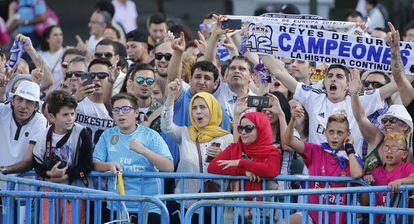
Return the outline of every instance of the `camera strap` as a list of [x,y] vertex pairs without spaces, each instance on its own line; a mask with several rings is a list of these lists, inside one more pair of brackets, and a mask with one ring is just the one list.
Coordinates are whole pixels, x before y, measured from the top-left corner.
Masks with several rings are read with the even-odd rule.
[[[52,137],[53,133],[54,125],[52,124],[47,133],[46,138],[44,160],[48,160],[51,158],[52,142]],[[62,139],[57,142],[56,147],[59,148],[63,146],[68,140],[72,132],[73,128],[71,130],[62,137]]]

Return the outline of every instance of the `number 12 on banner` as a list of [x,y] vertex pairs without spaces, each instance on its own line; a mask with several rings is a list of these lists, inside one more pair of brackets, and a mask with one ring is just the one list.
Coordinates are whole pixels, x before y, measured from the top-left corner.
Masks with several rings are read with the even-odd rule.
[[273,47],[272,45],[272,41],[273,31],[272,27],[268,25],[258,24],[251,23],[250,25],[249,23],[249,34],[250,34],[247,41],[246,46],[250,51],[255,52],[260,52],[270,54],[274,53],[272,52],[274,51],[278,51],[278,47]]

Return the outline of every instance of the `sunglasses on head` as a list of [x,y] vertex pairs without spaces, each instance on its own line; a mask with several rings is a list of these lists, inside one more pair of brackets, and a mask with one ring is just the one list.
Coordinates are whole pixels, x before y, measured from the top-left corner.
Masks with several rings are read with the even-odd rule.
[[397,146],[390,146],[384,145],[383,147],[382,145],[382,149],[384,152],[388,152],[390,150],[392,152],[397,152],[399,150],[406,151],[406,150],[405,148],[401,148]]
[[79,71],[70,71],[66,72],[65,76],[66,80],[68,78],[72,78],[73,76],[73,75],[78,78],[80,78],[83,74],[84,76],[85,72]]
[[154,78],[149,77],[145,78],[141,76],[137,76],[139,77],[136,77],[135,81],[137,82],[135,83],[142,84],[143,84],[145,81],[148,86],[149,86],[153,85],[155,81]]
[[93,78],[98,77],[98,79],[104,79],[108,77],[109,75],[109,73],[103,72],[89,72],[89,75],[90,73],[92,79],[95,79]]
[[254,125],[249,125],[241,126],[243,125],[239,125],[238,124],[237,129],[240,134],[243,132],[244,129],[245,133],[250,133],[257,127]]
[[385,117],[381,119],[381,123],[384,125],[389,122],[389,123],[394,124],[398,121],[401,120],[395,117]]
[[93,55],[97,58],[112,58],[113,56],[114,55],[110,52],[97,52]]
[[370,84],[373,88],[378,89],[376,88],[380,88],[385,85],[381,83],[376,81],[363,81],[363,86],[366,88],[370,86]]
[[155,53],[155,59],[158,60],[162,60],[163,56],[164,57],[166,61],[170,61],[170,60],[172,56],[172,54],[168,53],[164,54],[159,52],[157,53]]
[[115,114],[119,114],[122,110],[122,114],[129,114],[134,108],[130,106],[123,106],[121,107],[113,107],[112,109],[112,113]]

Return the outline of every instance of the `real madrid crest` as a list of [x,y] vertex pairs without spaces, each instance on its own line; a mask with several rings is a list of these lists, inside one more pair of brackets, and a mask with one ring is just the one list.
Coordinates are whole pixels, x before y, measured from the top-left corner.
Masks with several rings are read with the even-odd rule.
[[111,138],[111,143],[114,145],[118,143],[119,139],[119,135],[113,135]]

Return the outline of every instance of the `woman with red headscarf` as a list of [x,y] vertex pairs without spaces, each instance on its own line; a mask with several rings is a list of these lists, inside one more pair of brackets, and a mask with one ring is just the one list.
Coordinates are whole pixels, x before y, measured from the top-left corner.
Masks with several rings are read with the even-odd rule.
[[[230,145],[214,159],[210,163],[208,170],[209,173],[232,175],[245,175],[250,177],[250,181],[245,184],[245,191],[258,190],[262,190],[262,186],[260,182],[260,178],[272,178],[276,176],[280,173],[281,161],[281,156],[279,151],[273,144],[273,139],[271,127],[268,117],[264,113],[256,112],[252,112],[244,115],[241,119],[237,129],[240,135],[238,141]],[[236,187],[240,189],[240,186],[232,186]]]

